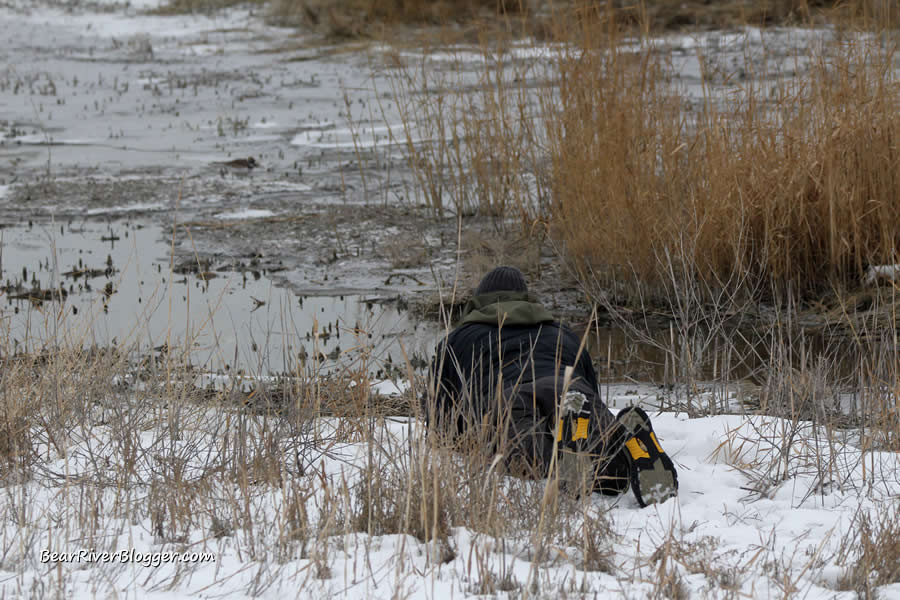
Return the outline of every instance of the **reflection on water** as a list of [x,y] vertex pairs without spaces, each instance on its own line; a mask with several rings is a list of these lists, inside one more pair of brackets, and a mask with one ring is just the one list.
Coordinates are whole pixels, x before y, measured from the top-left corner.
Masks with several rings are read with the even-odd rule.
[[0,347],[15,352],[37,351],[58,344],[135,346],[142,351],[187,350],[192,364],[213,370],[243,369],[250,373],[281,373],[307,367],[345,365],[365,361],[369,370],[383,369],[385,361],[403,362],[398,340],[402,339],[408,356],[418,356],[437,336],[428,326],[411,320],[405,311],[363,296],[301,297],[276,286],[260,271],[201,271],[187,273],[173,266],[164,229],[155,225],[118,222],[19,226],[3,228],[2,297],[0,308]]
[[881,347],[877,340],[855,340],[839,327],[804,330],[798,328],[789,334],[762,327],[717,332],[695,331],[684,334],[673,324],[672,328],[660,327],[647,331],[629,331],[621,327],[609,326],[594,328],[587,335],[586,347],[598,366],[598,374],[603,381],[621,381],[650,382],[667,385],[689,381],[744,381],[764,382],[773,368],[781,369],[788,368],[804,371],[824,360],[828,366],[829,376],[835,379],[852,377],[858,368],[860,359]]
[[619,381],[630,379],[637,381],[650,381],[664,383],[666,354],[661,338],[657,344],[637,342],[621,328],[605,326],[598,328],[592,328],[588,334],[586,348],[598,366],[598,375],[602,381]]

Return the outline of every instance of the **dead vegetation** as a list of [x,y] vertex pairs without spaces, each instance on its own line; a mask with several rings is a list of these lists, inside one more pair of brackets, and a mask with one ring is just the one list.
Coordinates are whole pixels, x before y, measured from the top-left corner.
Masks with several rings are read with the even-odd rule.
[[705,281],[713,294],[735,282],[766,281],[782,296],[790,289],[804,297],[836,285],[856,287],[870,264],[893,264],[900,253],[900,243],[892,224],[900,221],[900,206],[893,200],[900,195],[900,160],[893,146],[900,131],[900,90],[893,82],[894,50],[852,42],[835,44],[811,59],[808,75],[773,86],[766,101],[752,82],[744,85],[735,103],[722,110],[709,98],[698,111],[688,111],[663,82],[663,66],[647,50],[631,55],[612,48],[605,52],[590,52],[584,46],[559,60],[561,82],[557,104],[547,100],[549,152],[552,161],[550,223],[578,269],[595,289],[608,289],[637,279],[641,288],[628,291],[630,297],[659,295],[658,285],[670,268]]
[[[649,42],[622,46],[614,10],[585,10],[568,21],[568,38],[547,62],[506,62],[501,51],[486,46],[476,88],[453,79],[453,73],[403,69],[394,82],[394,93],[408,102],[402,107],[418,191],[438,214],[495,216],[520,221],[525,237],[548,232],[592,299],[611,294],[617,304],[666,306],[672,298],[666,282],[676,278],[698,280],[708,302],[725,295],[735,302],[750,299],[782,302],[790,294],[803,301],[831,292],[856,290],[872,266],[897,263],[900,245],[894,224],[900,221],[900,158],[894,144],[900,132],[900,91],[895,77],[896,42],[851,35],[816,42],[783,59],[797,64],[793,77],[767,71],[763,60],[760,72],[723,74],[724,88],[705,79],[702,98],[691,103],[680,95],[665,53]],[[420,94],[421,89],[447,90],[441,94]],[[431,141],[416,144],[413,133]],[[746,69],[761,61],[748,59]]]
[[544,0],[313,0],[171,0],[156,12],[160,14],[207,13],[242,4],[264,6],[270,20],[280,25],[295,26],[320,33],[331,39],[378,37],[388,30],[397,31],[402,27],[445,26],[450,24],[494,28],[544,39],[567,39],[558,26],[570,11],[590,11],[600,8],[614,17],[621,28],[633,31],[656,32],[683,29],[720,29],[746,26],[815,25],[830,23],[852,28],[877,29],[900,26],[900,9],[893,0],[731,0],[720,2],[709,0],[615,0],[593,3],[576,0],[553,2]]
[[859,513],[853,528],[854,533],[845,540],[839,553],[841,559],[848,568],[839,582],[840,589],[855,591],[858,598],[866,600],[877,598],[877,587],[900,582],[900,509],[895,505],[894,510],[881,514],[872,515],[865,513]]
[[820,0],[739,0],[724,2],[717,2],[710,0],[691,0],[686,2],[677,0],[619,0],[612,3],[617,11],[619,20],[656,31],[689,27],[713,28],[739,27],[746,24],[762,26],[771,25],[787,25],[820,24],[826,22],[853,22],[858,25],[879,26],[896,26],[900,17],[896,4],[886,0],[862,0],[842,1]]
[[270,5],[271,17],[279,22],[299,25],[325,33],[330,37],[356,38],[362,36],[370,36],[385,26],[398,25],[439,25],[455,22],[465,22],[480,18],[519,14],[527,9],[522,0],[441,0],[433,1],[411,0],[350,0],[342,2],[331,0],[273,0]]

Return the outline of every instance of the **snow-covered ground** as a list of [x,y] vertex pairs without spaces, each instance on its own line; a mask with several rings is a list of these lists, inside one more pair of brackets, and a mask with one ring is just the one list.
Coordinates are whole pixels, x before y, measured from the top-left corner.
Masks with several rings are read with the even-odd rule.
[[[418,504],[417,485],[439,485],[409,466],[410,448],[422,438],[420,422],[394,417],[376,423],[373,446],[359,440],[367,425],[360,421],[319,418],[291,431],[275,418],[186,405],[178,409],[147,402],[117,414],[111,404],[58,439],[45,438],[35,450],[40,459],[28,482],[7,482],[2,491],[0,586],[4,597],[139,598],[220,597],[380,598],[565,597],[855,598],[854,591],[838,591],[861,546],[853,537],[865,515],[875,523],[900,517],[900,462],[896,453],[860,450],[853,434],[814,432],[808,423],[736,415],[689,419],[684,414],[660,413],[653,418],[660,441],[679,467],[680,496],[642,510],[630,493],[614,499],[595,495],[582,503],[568,499],[569,512],[541,511],[547,481],[527,482],[478,472],[440,485],[493,485],[492,508],[506,528],[501,532],[485,530],[491,518],[470,509],[471,522],[450,522],[445,541],[427,542],[412,535],[382,532],[388,519],[365,521],[361,501],[384,508],[388,497],[402,505],[409,490],[413,515]],[[376,500],[360,491],[369,459],[381,466],[382,487]],[[611,405],[655,400],[649,389],[631,390],[615,386]],[[878,598],[900,598],[900,583],[880,587]],[[241,470],[241,466],[283,460],[274,470]],[[115,425],[126,414],[134,430],[124,437]],[[260,445],[264,439],[279,449],[270,457]],[[460,498],[442,501],[459,509]],[[239,459],[244,451],[259,461]],[[238,431],[246,443],[239,451]]]

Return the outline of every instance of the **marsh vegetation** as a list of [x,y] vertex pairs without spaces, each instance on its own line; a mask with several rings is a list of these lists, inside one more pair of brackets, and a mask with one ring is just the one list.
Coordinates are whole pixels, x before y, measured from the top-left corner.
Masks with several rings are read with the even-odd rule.
[[[389,329],[390,354],[378,347],[386,326],[330,313],[327,320],[303,313],[324,308],[315,298],[292,308],[311,318],[298,332],[305,351],[281,343],[291,319],[272,319],[241,344],[277,358],[277,364],[237,360],[237,342],[219,335],[227,320],[199,319],[204,353],[223,359],[207,365],[175,318],[162,325],[136,320],[132,336],[98,344],[93,334],[74,338],[57,324],[79,301],[52,296],[77,274],[56,250],[24,275],[4,251],[4,294],[52,290],[46,299],[5,298],[40,321],[40,339],[24,340],[5,313],[0,358],[0,566],[9,595],[44,597],[112,591],[317,597],[438,597],[451,594],[508,597],[892,597],[898,594],[900,443],[898,308],[900,249],[900,92],[895,2],[618,2],[577,8],[556,3],[278,0],[265,6],[266,16],[326,36],[292,46],[294,29],[242,65],[276,54],[282,85],[224,70],[183,85],[177,59],[168,78],[144,75],[150,93],[187,122],[200,114],[217,143],[208,146],[202,126],[186,128],[202,149],[268,147],[264,168],[235,174],[217,165],[182,178],[142,171],[134,181],[113,173],[117,183],[82,179],[52,162],[78,152],[19,122],[2,123],[3,147],[18,159],[6,171],[4,248],[48,207],[109,220],[130,189],[141,219],[164,226],[168,263],[149,261],[160,276],[195,290],[258,270],[291,288],[354,297],[366,289],[401,289],[398,304],[376,308],[382,319],[431,322],[425,340]],[[610,407],[639,403],[656,411],[655,428],[682,472],[680,498],[642,512],[630,498],[573,497],[561,491],[554,476],[535,482],[509,477],[483,437],[451,440],[423,429],[422,404],[430,402],[421,347],[451,327],[474,279],[497,262],[520,266],[542,296],[585,336]],[[212,551],[216,563],[166,564],[149,571],[135,564],[40,564],[41,549]],[[277,125],[232,107],[264,97],[267,84],[285,94],[328,95],[332,120],[305,114],[278,138],[246,139]],[[341,65],[362,63],[372,91],[364,97],[283,65]],[[221,94],[233,96],[221,121],[190,109],[190,92],[208,104]],[[85,273],[121,286],[127,261],[110,251],[109,272]],[[160,13],[216,12],[227,5],[186,2],[156,8]],[[12,147],[16,140],[48,153],[37,158]],[[7,72],[7,95],[23,75]],[[102,270],[96,256],[81,265]]]

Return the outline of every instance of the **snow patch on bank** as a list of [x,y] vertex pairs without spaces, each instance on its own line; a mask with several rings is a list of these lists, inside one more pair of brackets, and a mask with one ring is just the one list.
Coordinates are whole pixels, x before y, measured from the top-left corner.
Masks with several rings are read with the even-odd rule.
[[30,145],[71,145],[75,146],[82,145],[92,145],[103,141],[96,138],[57,138],[50,134],[26,134],[15,138],[14,143]]
[[[403,124],[362,124],[355,128],[340,128],[326,127],[314,129],[310,128],[295,135],[291,142],[292,145],[309,147],[338,149],[347,148],[372,148],[380,146],[407,144],[407,130]],[[415,131],[411,131],[412,143],[419,143],[426,140],[416,135]]]
[[228,213],[223,213],[215,216],[216,218],[226,220],[253,219],[271,217],[275,215],[273,211],[266,209],[245,209],[239,211]]
[[865,285],[872,285],[878,282],[894,282],[900,279],[900,264],[884,265],[870,266],[867,271],[864,279]]
[[86,214],[91,216],[105,214],[112,214],[149,211],[163,210],[167,208],[165,204],[160,202],[140,202],[122,206],[117,206],[87,209]]
[[383,395],[390,396],[399,396],[406,392],[410,387],[408,381],[400,381],[396,382],[389,380],[385,380],[381,381],[377,381],[371,385],[373,392]]

